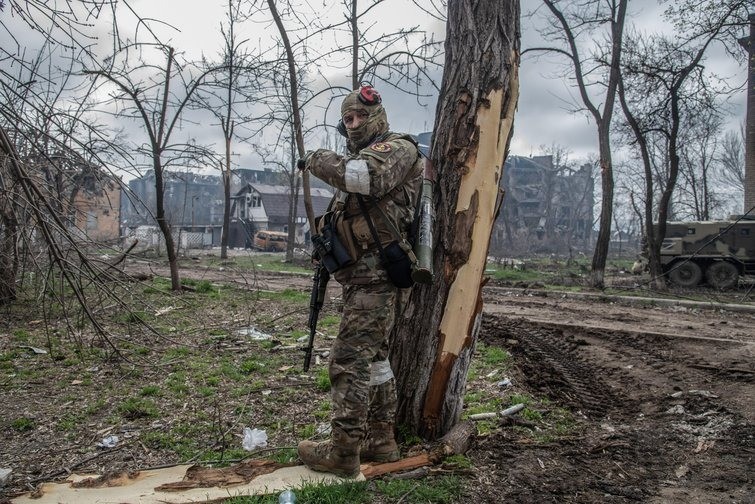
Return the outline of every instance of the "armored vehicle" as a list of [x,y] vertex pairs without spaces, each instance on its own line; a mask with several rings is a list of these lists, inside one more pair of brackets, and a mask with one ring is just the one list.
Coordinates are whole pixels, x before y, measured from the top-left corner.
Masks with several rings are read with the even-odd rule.
[[743,220],[736,221],[668,222],[666,236],[661,245],[661,263],[669,278],[677,285],[688,287],[696,286],[704,279],[713,287],[723,290],[732,288],[736,286],[740,275],[755,275],[755,220]]

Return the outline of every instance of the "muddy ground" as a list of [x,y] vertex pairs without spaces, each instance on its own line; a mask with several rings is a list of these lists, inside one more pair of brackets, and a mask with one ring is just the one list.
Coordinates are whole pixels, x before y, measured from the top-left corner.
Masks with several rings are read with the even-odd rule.
[[[464,502],[573,503],[634,502],[669,503],[747,503],[755,501],[755,313],[680,306],[660,306],[629,304],[606,298],[600,300],[572,297],[542,290],[490,284],[484,291],[485,313],[479,339],[483,345],[502,347],[513,355],[513,367],[507,371],[516,391],[540,398],[539,413],[546,424],[555,409],[569,411],[574,421],[562,435],[545,438],[532,436],[538,425],[525,421],[503,424],[479,436],[468,455],[475,469],[467,478]],[[5,489],[6,497],[29,488],[29,483],[59,470],[56,477],[65,477],[67,463],[77,462],[76,471],[101,471],[106,468],[136,469],[176,462],[174,453],[140,443],[127,446],[113,456],[96,453],[89,464],[83,444],[100,438],[108,424],[98,421],[60,438],[42,429],[36,430],[37,442],[6,427],[4,446],[0,448],[0,465],[13,464],[15,477]],[[21,390],[3,388],[5,415],[12,415],[15,410],[33,411],[36,424],[53,423],[61,411],[39,405],[50,397],[45,380],[61,379],[51,375]],[[309,289],[309,278],[300,275],[262,274],[244,280],[216,269],[188,268],[181,273],[186,277],[241,283],[256,289]],[[160,274],[159,266],[132,265],[135,272]],[[270,440],[274,444],[292,444],[294,437]],[[295,383],[296,375],[286,375],[301,391],[309,388]]]
[[755,318],[752,314],[679,307],[633,307],[611,302],[565,300],[556,294],[536,295],[494,286],[486,291],[486,313],[480,335],[481,341],[508,349],[515,357],[517,378],[529,389],[578,414],[580,428],[570,436],[542,444],[534,444],[511,429],[502,429],[481,440],[470,455],[481,471],[481,491],[492,503],[497,494],[503,501],[523,503],[568,502],[755,503]]

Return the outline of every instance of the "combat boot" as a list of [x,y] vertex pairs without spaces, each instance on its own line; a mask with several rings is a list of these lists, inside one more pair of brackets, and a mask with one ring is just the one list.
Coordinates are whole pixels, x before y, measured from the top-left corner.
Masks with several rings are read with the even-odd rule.
[[391,462],[399,460],[400,454],[394,435],[394,427],[392,423],[384,422],[375,422],[370,424],[367,438],[363,443],[360,452],[360,459],[364,462]]
[[315,471],[328,472],[343,477],[353,478],[357,476],[360,472],[359,444],[335,444],[331,441],[315,442],[305,440],[298,443],[298,456],[303,461],[306,466]]

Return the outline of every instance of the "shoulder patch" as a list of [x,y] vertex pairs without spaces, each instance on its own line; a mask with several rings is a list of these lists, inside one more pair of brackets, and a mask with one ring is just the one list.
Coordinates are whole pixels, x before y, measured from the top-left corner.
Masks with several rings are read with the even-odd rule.
[[372,144],[370,147],[371,150],[382,153],[390,152],[391,151],[391,147],[389,143],[383,142],[379,142]]

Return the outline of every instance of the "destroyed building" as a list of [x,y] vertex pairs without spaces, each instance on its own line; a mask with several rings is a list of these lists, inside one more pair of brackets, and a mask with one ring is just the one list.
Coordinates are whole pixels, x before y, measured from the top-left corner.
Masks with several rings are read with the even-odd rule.
[[519,253],[567,253],[571,250],[587,250],[591,247],[594,198],[594,181],[590,164],[584,165],[577,169],[567,166],[554,166],[553,157],[549,155],[531,157],[509,156],[506,160],[500,187],[506,192],[503,203],[492,233],[490,250],[492,255],[507,255]]
[[[167,171],[163,173],[164,183],[164,205],[166,218],[176,234],[175,238],[180,247],[191,248],[219,246],[221,241],[224,205],[223,190],[220,177],[216,175],[202,175],[191,172],[177,172]],[[234,171],[231,186],[231,217],[229,235],[229,247],[248,247],[255,231],[262,230],[288,231],[288,207],[291,193],[285,172],[269,170],[239,169]],[[157,230],[154,216],[156,205],[154,172],[150,169],[144,176],[131,180],[121,199],[121,224],[124,236],[133,236],[143,241],[145,245],[159,247],[160,236]],[[298,243],[308,243],[308,228],[300,189],[296,220],[296,235]],[[313,188],[313,202],[316,211],[323,211],[332,195],[329,191]]]

